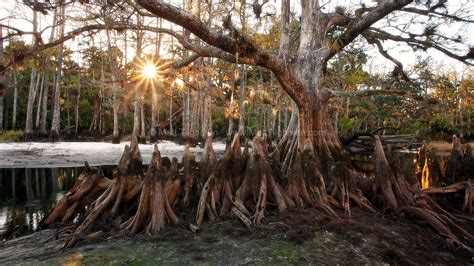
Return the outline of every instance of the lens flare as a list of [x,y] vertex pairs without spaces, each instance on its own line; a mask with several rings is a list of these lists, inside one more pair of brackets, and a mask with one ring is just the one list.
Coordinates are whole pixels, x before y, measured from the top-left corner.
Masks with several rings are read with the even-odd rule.
[[148,63],[143,67],[142,71],[141,71],[144,78],[151,79],[155,78],[157,74],[157,70],[155,65],[151,63]]

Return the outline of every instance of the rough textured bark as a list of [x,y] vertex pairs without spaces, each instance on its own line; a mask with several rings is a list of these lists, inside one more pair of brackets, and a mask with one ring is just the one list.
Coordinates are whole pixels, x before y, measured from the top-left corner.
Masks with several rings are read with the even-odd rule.
[[179,179],[176,179],[177,171],[177,159],[172,161],[168,169],[162,162],[161,157],[156,144],[155,145],[151,161],[144,179],[137,212],[127,221],[121,225],[122,230],[127,233],[134,234],[144,229],[149,234],[153,234],[157,233],[165,227],[167,220],[175,224],[179,222],[179,218],[174,212],[172,208],[176,199],[177,191],[176,187],[180,187],[181,183]]
[[84,219],[72,235],[66,242],[64,246],[66,248],[74,246],[79,241],[88,234],[98,217],[106,215],[108,219],[113,219],[119,212],[129,209],[142,190],[142,178],[143,174],[141,153],[138,148],[138,142],[134,136],[130,146],[126,145],[118,166],[116,171],[114,171],[114,179],[108,184],[107,188],[91,206]]
[[70,222],[75,218],[77,214],[83,210],[86,205],[91,203],[97,193],[106,189],[111,181],[103,176],[102,172],[98,168],[92,167],[86,162],[84,171],[78,178],[75,184],[56,204],[45,218],[40,223],[43,228],[51,225],[56,222],[61,222],[63,223]]

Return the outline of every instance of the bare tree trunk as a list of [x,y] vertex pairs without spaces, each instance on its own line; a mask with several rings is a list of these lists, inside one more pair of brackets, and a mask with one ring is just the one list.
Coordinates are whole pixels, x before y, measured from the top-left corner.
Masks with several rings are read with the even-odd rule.
[[[4,97],[6,94],[6,87],[4,81],[4,73],[0,73],[0,131],[1,133],[4,129],[3,123],[4,121]],[[0,26],[0,54],[3,54],[4,50],[3,41],[3,31],[1,23]]]
[[79,119],[79,111],[81,92],[81,76],[80,69],[78,74],[79,76],[79,82],[77,90],[76,102],[75,109],[75,135],[76,139],[78,137]]
[[[154,143],[158,140],[157,131],[157,127],[158,123],[157,121],[159,118],[159,111],[160,101],[157,89],[159,88],[159,86],[155,87],[153,84],[152,89],[151,115],[150,136],[150,143]],[[155,37],[155,60],[159,60],[161,47],[162,35],[161,33],[157,33]],[[157,27],[161,28],[162,26],[162,19],[158,19],[157,22]]]
[[278,139],[281,139],[282,135],[282,131],[281,128],[282,130],[281,123],[282,123],[281,120],[281,110],[278,110],[278,116],[277,131],[277,135]]
[[[67,114],[66,115],[67,127],[69,128],[70,126],[70,95],[69,90],[66,90],[66,110]],[[66,131],[69,133],[69,129]]]
[[186,92],[183,95],[183,103],[182,126],[182,133],[181,135],[183,139],[187,140],[189,137],[189,125],[190,105],[190,88],[188,87]]
[[[141,113],[140,109],[141,105],[141,87],[137,87],[136,90],[134,97],[134,116],[133,135],[137,137],[139,140],[139,142],[143,141],[140,139],[141,135],[141,131],[140,118]],[[142,38],[143,33],[139,30],[137,30],[136,56],[137,58],[141,58],[142,48],[142,43],[143,39]],[[137,24],[140,25],[142,24],[142,19],[140,15],[141,14],[137,14]]]
[[[59,139],[60,119],[60,106],[59,102],[60,98],[60,84],[62,72],[63,54],[63,42],[59,46],[59,50],[58,63],[56,72],[55,85],[55,89],[53,107],[54,105],[53,112],[53,116],[50,137],[53,141]],[[65,20],[64,22],[65,16],[65,6],[62,6],[61,9],[60,20],[62,20],[62,24],[60,26],[60,36],[64,36]]]
[[[49,83],[48,79],[50,67],[51,58],[47,55],[44,64],[44,70],[43,77],[41,85],[41,89],[43,92],[41,99],[41,106],[40,111],[40,115],[38,128],[40,135],[44,135],[48,134],[47,128],[48,108],[48,103]],[[58,18],[58,9],[55,8],[53,18],[53,25],[51,28],[51,34],[48,41],[52,42],[54,38],[54,34],[56,30],[56,26]]]
[[[4,104],[4,100],[3,91],[0,90],[0,97],[0,132],[3,132],[4,128],[3,126],[3,122]],[[3,75],[1,75],[0,80],[0,89],[2,89],[1,87],[5,86],[4,85],[3,82]]]
[[158,123],[157,122],[157,118],[159,115],[159,104],[160,106],[159,97],[157,92],[154,87],[151,93],[152,93],[152,97],[151,102],[152,100],[151,107],[151,116],[150,135],[150,143],[154,143],[158,140],[157,131],[157,127]]
[[12,121],[12,129],[14,130],[16,129],[17,111],[18,90],[17,77],[17,69],[16,64],[13,64],[12,69],[13,67],[13,102]]
[[116,144],[120,143],[118,115],[117,90],[117,68],[116,70],[117,65],[117,61],[115,56],[112,52],[112,48],[110,38],[110,34],[109,30],[107,30],[108,52],[109,60],[111,63],[111,71],[112,85],[113,117],[113,132],[112,143]]
[[244,105],[245,97],[246,76],[246,70],[244,65],[242,64],[240,67],[240,85],[239,106],[239,121],[238,132],[241,136],[245,136],[245,103]]
[[45,71],[44,73],[41,87],[42,87],[41,107],[39,111],[40,113],[39,123],[38,127],[40,135],[46,135],[47,133],[47,108],[49,87],[48,76],[50,64],[50,59],[48,56],[45,61]]
[[[32,134],[33,132],[33,109],[37,91],[38,86],[37,85],[38,81],[37,80],[38,73],[37,72],[37,67],[33,65],[30,77],[30,81],[28,97],[26,117],[25,128],[25,134]],[[38,32],[37,11],[33,10],[33,32]],[[35,0],[35,4],[37,1]]]
[[[213,132],[212,131],[212,116],[211,118],[212,103],[210,94],[211,78],[209,71],[206,71],[205,76],[204,97],[203,115],[202,122],[202,128],[201,137],[203,140],[207,139],[208,134]],[[212,62],[212,61],[209,57],[207,65],[211,66]]]
[[42,100],[44,91],[44,87],[43,85],[45,81],[45,78],[47,78],[47,73],[46,75],[47,70],[45,66],[45,64],[43,64],[42,69],[42,76],[41,76],[39,92],[37,99],[36,119],[35,122],[35,129],[38,130],[39,128],[41,114],[42,104]]
[[38,88],[37,84],[39,83],[39,76],[36,67],[33,67],[32,70],[30,77],[30,81],[28,97],[27,108],[26,117],[25,130],[25,134],[32,134],[33,132],[33,109],[36,96],[36,89]]
[[172,119],[173,111],[173,101],[172,90],[170,94],[169,109],[169,124],[170,136],[172,136],[174,135],[173,126],[173,117]]
[[144,101],[144,99],[145,98],[141,97],[140,102],[140,115],[141,123],[140,121],[141,128],[140,133],[140,138],[141,142],[145,143],[146,141],[146,136],[145,119]]

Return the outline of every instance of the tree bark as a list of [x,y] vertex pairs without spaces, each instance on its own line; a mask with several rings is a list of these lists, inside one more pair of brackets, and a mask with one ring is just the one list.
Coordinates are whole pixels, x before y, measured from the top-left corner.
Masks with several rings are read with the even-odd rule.
[[27,108],[26,116],[25,129],[25,134],[32,134],[33,132],[33,112],[34,104],[36,96],[36,89],[38,88],[37,84],[39,83],[40,79],[36,67],[33,67],[30,77],[30,81],[28,97]]
[[[33,112],[34,102],[36,97],[37,87],[37,67],[33,65],[30,77],[30,82],[28,95],[27,110],[26,115],[25,130],[25,134],[29,135],[33,133]],[[33,9],[33,31],[36,32],[38,31],[37,18],[37,11]],[[35,4],[37,1],[35,0]]]
[[[4,97],[6,94],[6,88],[4,80],[4,73],[0,73],[0,133],[3,132],[4,128]],[[0,25],[0,41],[1,39],[0,44],[0,54],[3,54],[4,50],[3,42],[3,29],[1,23]]]
[[[4,96],[2,95],[0,95],[0,132],[3,132],[4,128],[3,125],[3,121],[4,105]],[[1,79],[3,78],[0,78],[0,86],[3,86],[3,81]],[[2,91],[1,93],[3,93]]]
[[12,121],[12,130],[15,130],[16,128],[17,114],[17,107],[18,93],[17,74],[17,69],[16,64],[13,64],[12,68],[13,82],[13,102]]
[[80,69],[78,74],[79,76],[79,82],[77,90],[76,100],[75,111],[75,137],[77,140],[78,135],[79,123],[79,111],[81,92],[81,76]]
[[238,132],[240,136],[245,136],[245,96],[246,76],[246,70],[244,65],[242,64],[240,67],[240,84],[239,105],[239,119]]
[[[158,83],[157,86],[158,87],[152,86],[151,113],[150,137],[150,143],[154,143],[154,142],[158,141],[157,128],[158,127],[159,113],[160,100],[159,97],[158,90],[160,87]],[[155,44],[155,60],[160,60],[160,54],[162,38],[162,33],[156,33]],[[157,19],[157,27],[162,27],[162,19]]]
[[182,131],[181,135],[183,139],[184,140],[188,140],[190,136],[190,99],[191,89],[188,87],[183,95],[183,102],[182,127]]
[[[138,87],[137,85],[134,97],[134,114],[133,135],[135,136],[139,139],[139,143],[143,141],[140,139],[141,135],[141,115],[141,99],[142,89],[139,85]],[[143,32],[139,30],[136,31],[137,36],[136,49],[136,55],[137,59],[141,59],[142,53]],[[137,24],[140,25],[142,24],[142,17],[137,12]]]
[[[60,83],[62,75],[63,51],[63,43],[61,43],[59,47],[58,63],[56,72],[55,85],[54,96],[53,107],[54,105],[53,111],[53,115],[50,134],[50,137],[53,141],[58,139],[60,137],[59,133],[60,125],[60,98],[61,88]],[[62,36],[64,35],[65,23],[64,18],[65,20],[65,6],[62,6],[61,9],[60,20],[64,20],[60,26],[60,31],[59,35]]]
[[110,62],[112,83],[112,94],[113,116],[113,132],[112,143],[116,144],[120,143],[118,113],[117,90],[117,61],[115,55],[113,54],[112,47],[110,39],[110,33],[107,29],[108,53],[109,58]]
[[[208,134],[212,134],[212,118],[211,116],[212,104],[210,92],[211,80],[211,76],[208,70],[205,73],[204,98],[203,114],[202,121],[202,127],[201,136],[202,140],[204,140],[208,138]],[[212,62],[211,59],[208,59],[207,65],[210,66]]]

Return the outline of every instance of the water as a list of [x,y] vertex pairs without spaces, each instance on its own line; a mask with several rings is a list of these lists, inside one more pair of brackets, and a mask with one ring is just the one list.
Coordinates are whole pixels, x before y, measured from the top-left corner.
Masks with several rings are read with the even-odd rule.
[[[73,186],[77,178],[83,170],[83,167],[72,167],[68,168],[28,168],[0,169],[0,240],[6,240],[29,234],[35,231],[38,227],[39,222],[48,214],[50,210],[61,196]],[[110,167],[102,167],[105,175],[110,178]]]

